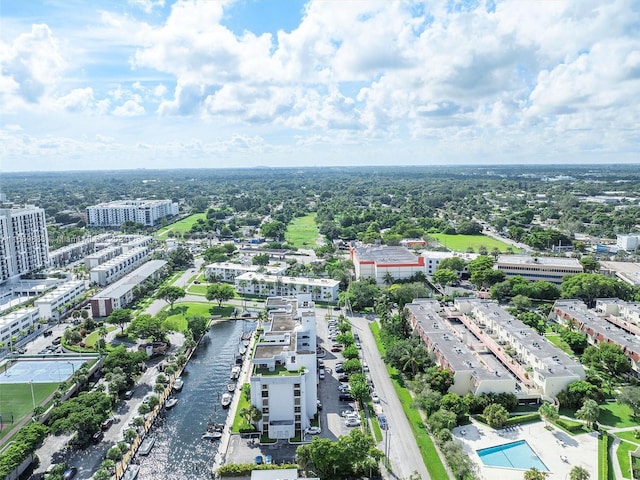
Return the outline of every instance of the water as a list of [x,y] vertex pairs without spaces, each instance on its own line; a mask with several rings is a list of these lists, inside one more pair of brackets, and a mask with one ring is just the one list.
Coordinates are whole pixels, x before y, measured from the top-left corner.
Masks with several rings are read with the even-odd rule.
[[477,452],[483,463],[488,466],[502,467],[520,469],[526,470],[534,467],[541,471],[548,471],[547,468],[525,440],[521,440],[515,442],[477,450]]
[[184,386],[181,392],[176,395],[180,402],[171,410],[164,413],[164,417],[159,419],[150,434],[156,436],[156,442],[150,454],[146,457],[138,457],[141,465],[138,479],[143,480],[211,479],[210,472],[219,443],[201,439],[201,434],[205,432],[209,422],[224,423],[228,410],[223,410],[220,405],[220,396],[227,391],[230,369],[238,349],[239,338],[244,331],[254,330],[254,323],[242,321],[231,321],[215,325],[207,334],[189,363],[183,376]]

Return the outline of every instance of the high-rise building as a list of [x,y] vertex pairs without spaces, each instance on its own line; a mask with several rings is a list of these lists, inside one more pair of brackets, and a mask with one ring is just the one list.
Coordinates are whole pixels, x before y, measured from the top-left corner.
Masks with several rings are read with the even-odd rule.
[[48,261],[49,244],[44,209],[33,206],[27,206],[20,208],[10,208],[0,209],[0,283],[7,281],[11,277],[18,276],[46,266]]
[[109,202],[87,207],[87,223],[89,227],[120,227],[124,222],[129,221],[135,222],[147,226],[154,226],[162,218],[178,215],[178,205],[170,200],[128,200]]

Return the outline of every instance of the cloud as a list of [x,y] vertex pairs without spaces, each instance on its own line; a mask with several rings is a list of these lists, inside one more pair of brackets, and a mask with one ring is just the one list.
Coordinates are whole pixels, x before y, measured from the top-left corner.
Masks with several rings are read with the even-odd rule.
[[128,0],[129,3],[140,8],[147,13],[151,13],[152,10],[157,7],[159,8],[163,8],[165,4],[165,0]]
[[116,116],[120,116],[127,117],[144,115],[145,111],[144,107],[135,100],[130,99],[123,104],[115,108],[112,113]]

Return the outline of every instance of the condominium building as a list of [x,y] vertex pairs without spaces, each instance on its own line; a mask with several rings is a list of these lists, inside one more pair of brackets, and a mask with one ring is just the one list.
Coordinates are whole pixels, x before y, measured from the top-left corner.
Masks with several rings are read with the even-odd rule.
[[101,286],[107,285],[119,279],[147,261],[151,255],[150,250],[146,247],[135,248],[112,259],[92,269],[90,272],[91,281]]
[[[435,273],[439,265],[443,260],[456,257],[463,260],[467,263],[477,258],[478,254],[470,253],[463,253],[444,251],[423,251],[420,256],[424,258],[425,268],[425,273],[430,276]],[[466,266],[464,271],[467,271]]]
[[92,254],[88,255],[84,258],[85,267],[89,270],[93,269],[122,254],[123,250],[121,245],[114,245],[116,246],[111,246],[98,251]]
[[86,289],[84,281],[70,281],[59,286],[34,302],[35,307],[39,309],[41,319],[48,320],[50,319],[57,320],[67,311],[71,309],[78,302],[80,297],[85,293]]
[[448,391],[462,395],[470,393],[477,395],[490,392],[497,393],[514,393],[516,389],[516,379],[505,366],[494,358],[483,349],[479,350],[471,349],[467,342],[473,336],[461,322],[454,322],[445,318],[444,311],[436,300],[420,299],[406,305],[409,320],[415,333],[419,336],[435,358],[439,366],[452,372],[454,376],[454,383]]
[[521,276],[531,281],[545,281],[560,285],[565,276],[584,272],[583,267],[577,259],[564,257],[533,257],[525,255],[500,255],[497,260],[495,267],[499,270],[504,272],[507,277],[517,276]]
[[248,265],[226,262],[216,262],[205,266],[205,277],[211,279],[213,278],[219,281],[234,282],[237,276],[250,272],[258,273],[259,272],[272,276],[281,276],[285,274],[287,269],[286,265],[270,265],[264,266],[252,265]]
[[601,343],[611,343],[619,346],[631,361],[632,368],[636,375],[640,376],[640,304],[622,301],[618,299],[597,299],[595,309],[589,309],[583,301],[575,299],[556,300],[548,318],[563,325],[571,325],[586,334],[588,342],[593,345],[597,345]]
[[303,293],[309,293],[313,301],[335,302],[338,298],[338,291],[340,282],[332,279],[321,279],[301,277],[290,277],[275,275],[268,275],[260,273],[248,272],[235,277],[234,285],[237,291],[242,294],[246,294],[266,296],[284,296],[297,295]]
[[124,222],[129,221],[135,222],[147,226],[155,226],[160,219],[177,215],[179,212],[178,205],[170,200],[127,200],[110,202],[87,207],[87,223],[89,227],[120,227]]
[[125,276],[96,295],[92,297],[90,301],[93,317],[105,317],[110,315],[114,310],[125,308],[135,300],[134,289],[150,278],[157,278],[162,276],[167,262],[163,260],[151,260]]
[[95,240],[91,238],[92,239],[83,240],[60,248],[49,252],[49,260],[48,264],[50,267],[59,268],[81,259],[88,255],[92,254],[95,250]]
[[49,244],[44,209],[33,206],[28,206],[21,208],[6,208],[0,209],[0,284],[9,279],[47,266],[48,260]]
[[417,256],[405,247],[397,246],[350,246],[350,258],[355,267],[356,279],[363,279],[374,278],[377,284],[382,284],[386,282],[390,279],[402,279],[409,278],[420,272],[425,274],[425,258]]
[[252,359],[253,368],[250,379],[251,403],[263,413],[259,423],[259,431],[270,438],[277,439],[288,439],[300,434],[309,424],[317,412],[318,389],[317,391],[316,326],[315,307],[309,294],[283,300],[279,303],[286,303],[286,307],[270,310],[267,321],[263,323],[264,331],[259,334]]
[[11,343],[11,339],[15,337],[16,341],[34,329],[39,323],[40,317],[38,308],[33,307],[31,308],[25,308],[14,311],[6,315],[0,317],[0,343],[6,346]]
[[640,234],[630,234],[626,235],[617,235],[616,245],[620,250],[629,251],[636,251],[640,245]]
[[544,337],[493,302],[476,299],[459,298],[454,301],[454,309],[447,309],[447,317],[453,322],[458,321],[464,324],[473,335],[475,340],[479,340],[482,347],[493,354],[524,386],[529,393],[538,392],[543,398],[552,399],[572,382],[585,379],[585,373],[581,364],[553,345]]

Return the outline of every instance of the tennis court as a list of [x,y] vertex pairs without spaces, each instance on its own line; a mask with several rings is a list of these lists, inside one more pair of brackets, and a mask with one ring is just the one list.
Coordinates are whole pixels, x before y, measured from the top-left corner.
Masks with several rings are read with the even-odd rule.
[[66,381],[77,370],[84,364],[86,360],[74,358],[70,360],[64,359],[28,360],[22,360],[18,361],[0,375],[0,384],[41,383],[53,383]]

